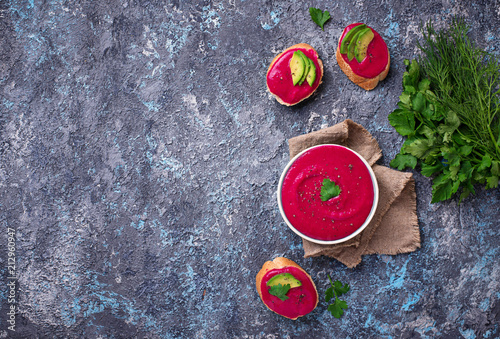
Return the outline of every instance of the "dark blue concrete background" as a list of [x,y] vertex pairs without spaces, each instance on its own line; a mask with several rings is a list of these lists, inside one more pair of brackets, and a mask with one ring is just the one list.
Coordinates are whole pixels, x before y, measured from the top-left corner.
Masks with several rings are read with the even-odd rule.
[[[351,118],[366,127],[380,142],[384,157],[379,163],[387,166],[398,151],[403,140],[389,124],[386,116],[396,108],[404,69],[403,59],[416,57],[420,22],[432,18],[438,28],[446,26],[456,14],[464,17],[472,27],[471,37],[484,49],[500,55],[500,4],[496,1],[248,1],[129,1],[1,0],[0,7],[0,236],[2,284],[0,291],[0,338],[437,338],[500,338],[499,189],[484,191],[458,205],[456,200],[430,205],[431,182],[415,171],[422,248],[414,253],[395,256],[366,256],[357,268],[349,269],[331,258],[303,259],[301,240],[286,227],[279,214],[275,194],[278,178],[288,159],[287,139]],[[298,262],[311,274],[322,296],[328,284],[327,274],[352,285],[346,299],[350,307],[340,321],[328,314],[323,298],[312,314],[293,322],[268,311],[257,296],[254,279],[263,262],[282,255]],[[300,41],[315,46],[325,65],[324,81],[315,96],[293,109],[279,105],[266,91],[265,76],[269,63],[278,52]],[[338,37],[347,24],[363,20],[386,38],[392,59],[389,77],[369,93],[351,83],[336,65],[335,50]],[[8,330],[7,227],[16,229],[17,300],[16,332]],[[329,10],[332,16],[323,31],[310,20],[308,6]]]

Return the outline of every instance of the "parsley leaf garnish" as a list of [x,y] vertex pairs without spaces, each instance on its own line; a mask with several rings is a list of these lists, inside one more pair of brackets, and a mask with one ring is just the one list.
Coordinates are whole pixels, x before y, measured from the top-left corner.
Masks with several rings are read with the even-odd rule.
[[274,285],[269,289],[269,293],[277,297],[283,301],[288,299],[289,297],[285,295],[289,291],[290,287],[290,284],[284,284],[286,285],[279,284],[278,285]]
[[330,19],[330,15],[328,11],[325,10],[324,12],[317,8],[311,7],[310,6],[309,11],[309,12],[313,21],[324,31],[324,24]]
[[321,192],[321,199],[322,201],[326,201],[334,197],[338,196],[341,192],[341,190],[339,186],[335,184],[336,183],[327,178],[325,178],[322,183]]
[[346,293],[350,290],[350,286],[347,283],[343,285],[338,279],[334,283],[329,274],[328,276],[330,281],[331,287],[328,288],[325,293],[325,299],[328,303],[329,301],[334,298],[334,302],[327,307],[328,311],[336,318],[340,318],[348,307],[346,301],[338,299],[338,297]]
[[421,172],[424,176],[432,177],[432,203],[449,199],[460,193],[459,202],[475,191],[473,186],[480,183],[487,189],[498,187],[500,178],[500,97],[498,89],[500,85],[500,65],[494,55],[475,47],[467,35],[469,28],[461,19],[454,19],[450,27],[436,32],[430,21],[422,30],[424,40],[417,45],[423,54],[416,61],[405,60],[406,70],[403,76],[403,92],[399,98],[398,108],[389,115],[388,120],[400,135],[407,137],[399,152],[389,165],[400,170],[420,166]]

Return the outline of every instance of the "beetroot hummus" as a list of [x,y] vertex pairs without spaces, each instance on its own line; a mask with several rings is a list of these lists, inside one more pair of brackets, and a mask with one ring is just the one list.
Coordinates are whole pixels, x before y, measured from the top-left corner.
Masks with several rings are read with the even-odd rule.
[[[317,292],[309,277],[301,270],[292,266],[282,268],[269,270],[264,276],[261,282],[262,300],[270,309],[277,313],[290,318],[296,318],[308,314],[316,307],[317,301]],[[283,300],[269,293],[270,287],[265,284],[274,276],[282,273],[289,273],[293,275],[295,279],[299,280],[302,284],[301,286],[292,288],[286,293],[288,300]]]
[[[279,97],[284,102],[288,104],[294,104],[307,97],[316,90],[320,83],[321,79],[321,69],[318,60],[318,56],[314,49],[294,48],[295,49],[290,49],[283,53],[274,63],[267,75],[267,85],[271,93]],[[296,50],[301,50],[307,57],[313,61],[316,68],[316,79],[311,87],[306,81],[300,85],[293,85],[292,76],[290,68],[290,59],[292,58],[293,54]]]
[[[367,57],[363,59],[360,64],[355,57],[350,62],[348,59],[347,54],[341,54],[344,60],[351,68],[354,73],[365,78],[374,78],[384,71],[389,61],[389,54],[387,46],[383,39],[374,29],[370,27],[374,34],[374,37],[368,46],[367,51]],[[356,26],[363,24],[361,23],[355,23],[346,27],[339,41],[338,46],[340,47],[342,41],[347,32]]]
[[[302,153],[292,164],[284,176],[281,189],[281,205],[288,221],[297,231],[310,238],[323,241],[332,241],[345,238],[356,232],[364,223],[372,212],[375,196],[374,184],[366,164],[352,151],[342,146],[336,145],[321,145],[309,149]],[[321,187],[326,177],[340,187],[340,194],[323,202],[321,198]]]

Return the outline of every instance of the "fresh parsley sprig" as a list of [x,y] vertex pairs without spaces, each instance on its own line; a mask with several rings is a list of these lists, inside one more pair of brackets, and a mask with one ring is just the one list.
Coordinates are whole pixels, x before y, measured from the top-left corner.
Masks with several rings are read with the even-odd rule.
[[328,310],[336,319],[340,318],[348,307],[346,301],[338,299],[338,297],[346,293],[350,290],[350,286],[347,283],[343,285],[338,279],[334,283],[329,275],[327,275],[330,281],[331,287],[328,288],[325,293],[325,298],[326,302],[330,302],[333,297],[334,299],[333,303],[328,306]]
[[432,203],[446,200],[461,192],[459,202],[475,191],[473,186],[480,183],[487,189],[499,187],[500,173],[500,64],[494,56],[475,47],[467,35],[469,28],[461,19],[454,19],[451,26],[438,32],[434,30],[431,22],[422,28],[424,40],[417,45],[423,53],[419,60],[404,60],[408,70],[403,74],[403,92],[399,98],[398,108],[389,115],[389,122],[400,135],[407,137],[399,152],[389,165],[400,170],[409,167],[413,169],[419,164],[424,176],[433,177],[432,194]]
[[291,286],[290,284],[281,285],[283,284],[277,284],[279,285],[274,285],[269,289],[269,293],[277,297],[283,301],[284,301],[290,298],[285,294],[290,290]]
[[341,190],[339,186],[335,184],[336,183],[332,181],[328,178],[325,178],[322,183],[321,192],[320,190],[321,200],[324,201],[328,201],[328,200],[337,196],[341,193]]
[[312,7],[310,7],[309,10],[310,16],[311,14],[311,18],[324,32],[324,25],[330,18],[330,14],[329,12],[325,10],[324,12],[320,9]]

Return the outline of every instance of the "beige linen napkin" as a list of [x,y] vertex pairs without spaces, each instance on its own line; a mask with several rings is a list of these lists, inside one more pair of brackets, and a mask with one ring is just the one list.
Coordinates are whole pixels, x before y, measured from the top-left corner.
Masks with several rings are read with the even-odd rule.
[[414,251],[420,247],[420,235],[416,210],[416,199],[414,179],[411,173],[401,172],[375,164],[382,154],[378,143],[364,127],[348,119],[336,125],[314,132],[289,139],[289,147],[290,159],[303,150],[318,144],[337,144],[346,146],[363,156],[371,166],[376,176],[379,188],[379,201],[376,213],[368,226],[356,237],[344,243],[335,245],[320,245],[303,239],[304,257],[313,257],[323,255],[333,257],[351,268],[359,264],[363,254],[387,254],[392,255]]

